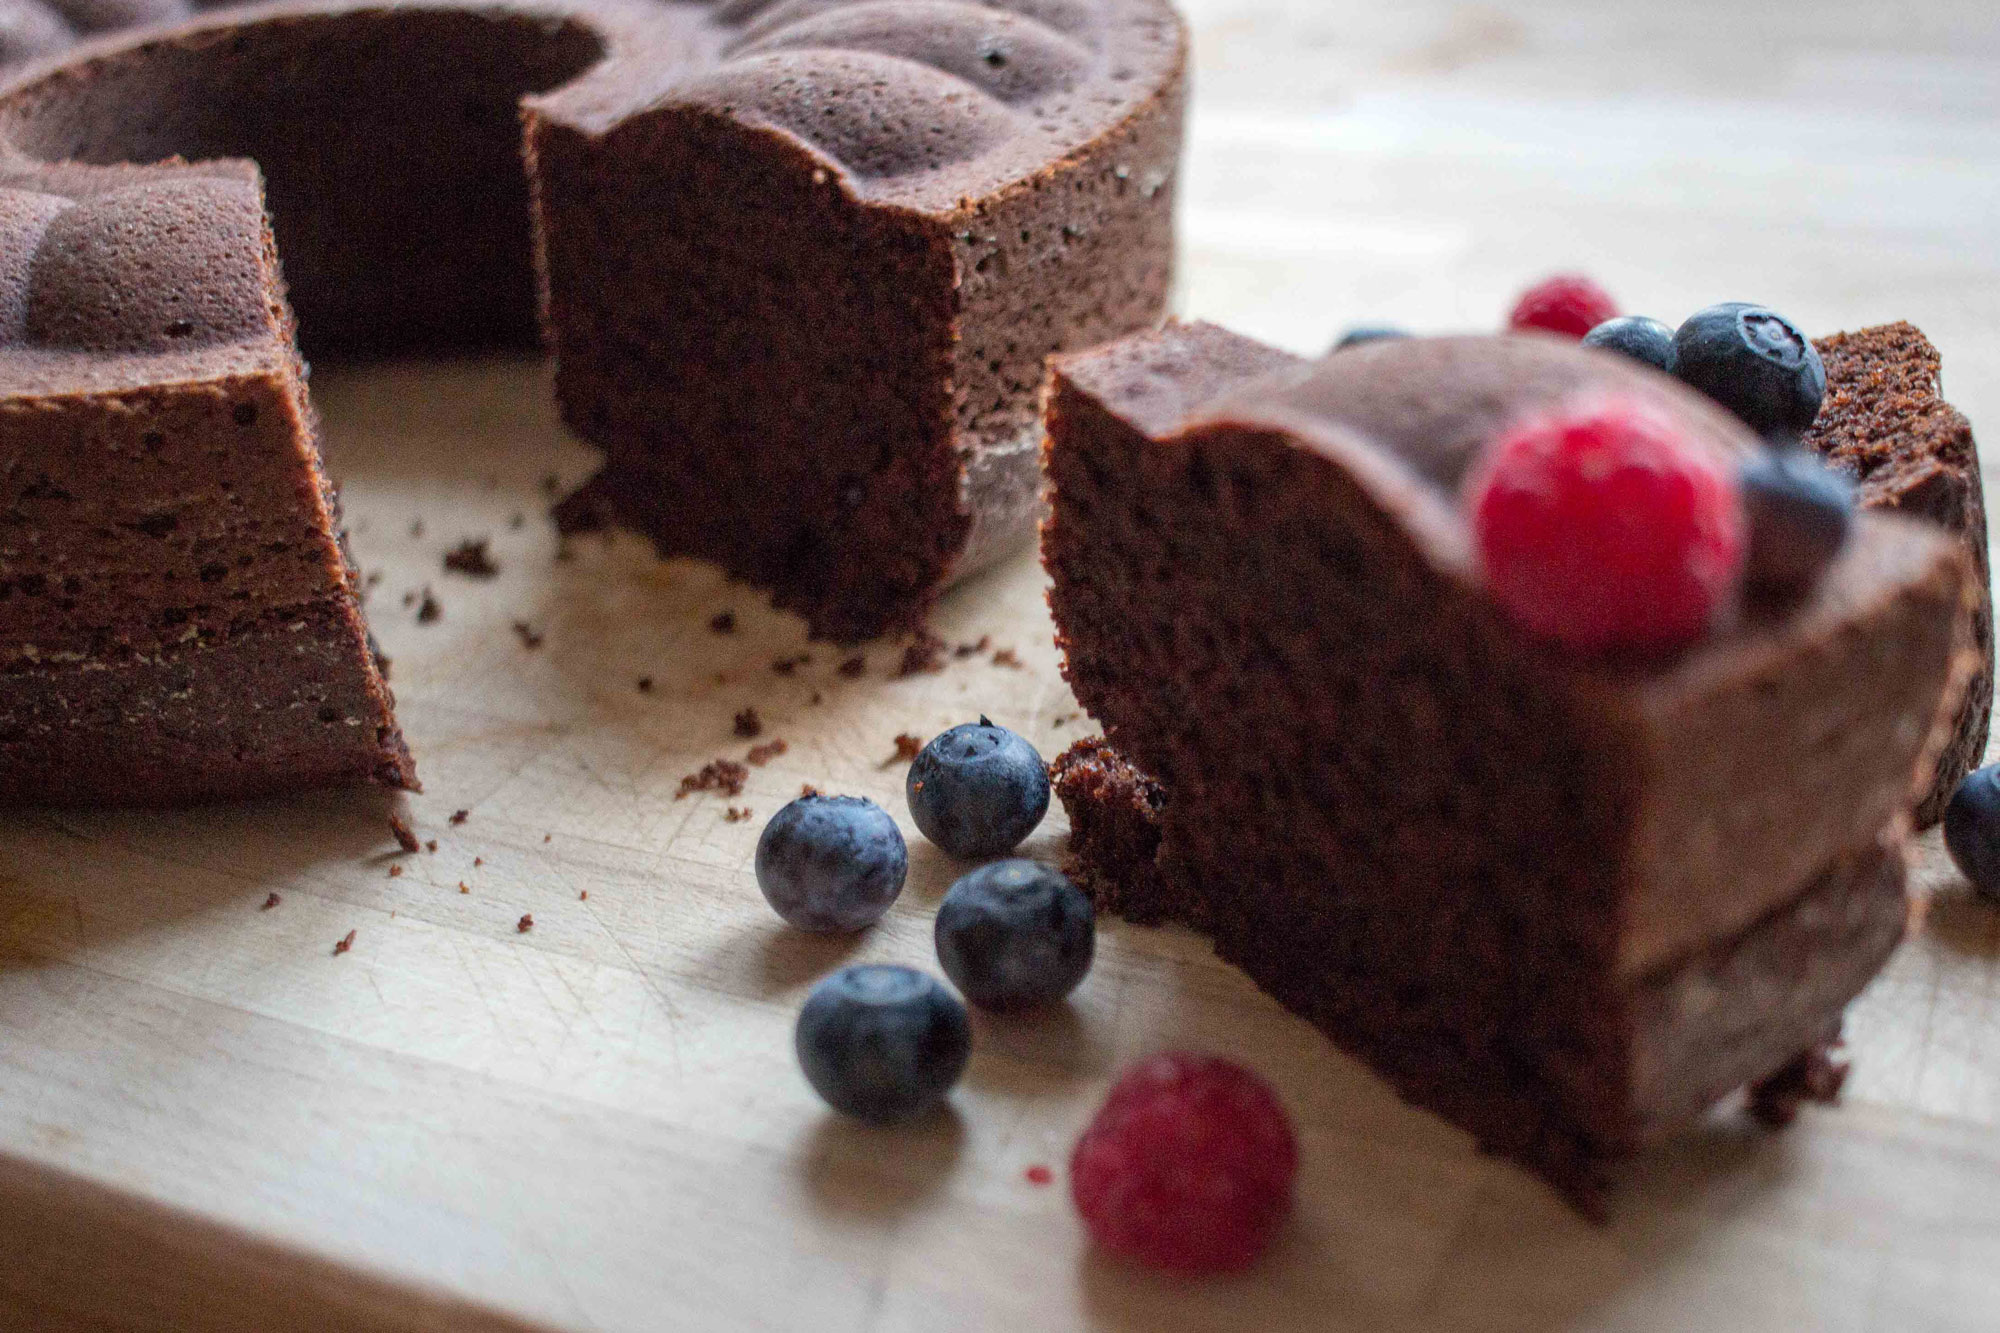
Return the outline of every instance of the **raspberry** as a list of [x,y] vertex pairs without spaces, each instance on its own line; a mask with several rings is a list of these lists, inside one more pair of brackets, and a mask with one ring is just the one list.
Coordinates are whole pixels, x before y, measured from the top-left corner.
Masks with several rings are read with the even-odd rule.
[[1509,317],[1509,328],[1515,330],[1535,329],[1581,339],[1595,327],[1617,316],[1620,312],[1614,299],[1594,281],[1582,275],[1569,274],[1552,276],[1530,288],[1519,298]]
[[1658,410],[1629,397],[1615,395],[1570,402],[1550,414],[1516,422],[1492,441],[1466,484],[1477,547],[1494,598],[1523,626],[1582,651],[1667,652],[1700,638],[1740,578],[1746,541],[1742,500],[1733,476],[1694,448]]
[[1107,1250],[1164,1270],[1191,1276],[1246,1268],[1261,1253],[1290,1208],[1298,1151],[1287,1116],[1268,1084],[1250,1071],[1217,1057],[1165,1052],[1136,1065],[1115,1084],[1098,1114],[1080,1138],[1071,1157],[1072,1198],[1092,1235]]

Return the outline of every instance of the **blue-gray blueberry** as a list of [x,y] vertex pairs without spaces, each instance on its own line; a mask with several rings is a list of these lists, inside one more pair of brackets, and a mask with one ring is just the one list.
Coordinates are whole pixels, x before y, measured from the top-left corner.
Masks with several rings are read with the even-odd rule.
[[814,932],[853,932],[874,924],[900,895],[907,872],[907,847],[895,821],[879,806],[865,798],[813,795],[797,797],[770,819],[760,836],[754,861],[758,885],[775,911],[790,925]]
[[933,928],[937,953],[945,974],[974,1005],[995,1011],[1026,1008],[1065,998],[1083,979],[1091,966],[1094,948],[1094,909],[1089,897],[1057,870],[1032,860],[1012,859],[984,865],[955,881],[941,903]]
[[883,1125],[916,1118],[940,1104],[960,1077],[970,1056],[971,1032],[965,1007],[940,981],[914,969],[889,965],[862,965],[842,968],[814,986],[798,1018],[794,1047],[805,1077],[822,1098],[840,1113]]
[[1005,856],[1035,829],[1047,811],[1051,791],[1046,765],[1026,739],[982,716],[978,723],[961,724],[937,736],[922,749],[907,772],[906,793],[914,821],[925,836],[951,856],[969,861]]

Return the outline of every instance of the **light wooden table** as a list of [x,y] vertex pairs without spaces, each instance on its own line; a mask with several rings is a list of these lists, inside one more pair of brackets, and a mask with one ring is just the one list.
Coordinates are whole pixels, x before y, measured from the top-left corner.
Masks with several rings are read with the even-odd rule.
[[[1928,843],[1921,880],[1939,894],[1926,934],[1903,950],[1852,1015],[1857,1069],[1848,1103],[1772,1137],[1725,1118],[1642,1164],[1603,1231],[1392,1094],[1184,934],[1106,925],[1097,968],[1067,1013],[1037,1022],[978,1022],[978,1052],[951,1116],[914,1131],[874,1133],[830,1120],[793,1070],[789,1028],[809,980],[846,959],[930,962],[929,917],[952,869],[912,832],[912,886],[884,926],[852,944],[813,942],[778,928],[748,872],[761,820],[806,783],[874,796],[902,815],[892,740],[991,712],[1052,754],[1085,729],[1057,675],[1034,562],[1026,558],[948,599],[942,631],[1018,651],[1020,670],[974,656],[935,676],[888,680],[894,649],[876,646],[862,680],[714,570],[588,539],[562,564],[540,519],[542,474],[584,475],[590,457],[553,426],[540,365],[494,360],[318,379],[363,567],[384,572],[372,607],[429,791],[408,808],[437,849],[390,879],[385,798],[357,792],[174,814],[19,814],[0,822],[0,1326],[32,1328],[1073,1329],[1301,1328],[1990,1330],[2000,1325],[2000,913],[1974,905]],[[1949,392],[1981,424],[2000,431],[2000,30],[1989,0],[1885,4],[1190,0],[1200,73],[1186,178],[1184,309],[1308,351],[1364,317],[1434,330],[1492,326],[1519,286],[1555,267],[1593,271],[1634,307],[1674,319],[1710,299],[1761,298],[1818,331],[1908,316],[1946,349]],[[1299,1214],[1266,1264],[1240,1281],[1182,1289],[1093,1258],[1058,1186],[1033,1187],[1024,1168],[1057,1165],[1115,1069],[1163,1045],[1229,1050],[1275,1080],[1304,1132]],[[740,824],[714,796],[672,799],[681,774],[744,748],[729,720],[750,704],[791,750],[752,775]],[[438,555],[462,536],[491,534],[503,574],[483,585],[441,573]],[[419,627],[402,595],[430,583],[444,619]],[[704,628],[725,607],[743,628],[728,638]],[[1029,850],[1060,853],[1059,814]],[[770,661],[806,650],[814,660],[781,677]],[[509,628],[519,619],[547,638],[530,652]]]

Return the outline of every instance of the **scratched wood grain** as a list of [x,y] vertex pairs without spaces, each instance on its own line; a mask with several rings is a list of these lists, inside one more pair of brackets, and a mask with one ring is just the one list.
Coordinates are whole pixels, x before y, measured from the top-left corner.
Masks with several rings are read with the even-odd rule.
[[[543,476],[580,479],[591,457],[553,424],[541,364],[484,360],[319,374],[315,385],[397,691],[428,790],[407,803],[352,791],[173,814],[18,813],[0,818],[0,1327],[103,1329],[1206,1329],[1976,1330],[2000,1320],[2000,914],[1974,903],[1929,841],[1918,878],[1936,895],[1927,925],[1854,1009],[1852,1097],[1775,1138],[1724,1115],[1638,1167],[1607,1230],[1586,1227],[1534,1184],[1396,1098],[1183,933],[1106,925],[1097,969],[1066,1011],[1037,1021],[977,1022],[977,1055],[950,1114],[913,1131],[871,1132],[829,1119],[792,1068],[789,1025],[809,981],[844,960],[930,962],[929,916],[954,870],[912,832],[912,885],[882,928],[851,942],[811,941],[777,927],[748,873],[761,820],[807,782],[901,806],[893,740],[990,712],[1052,753],[1087,729],[1058,677],[1034,561],[1024,558],[948,598],[938,628],[953,643],[991,642],[937,674],[892,680],[895,645],[873,645],[858,680],[751,592],[627,540],[578,542],[565,562],[541,517]],[[1490,327],[1521,284],[1558,266],[1594,271],[1635,307],[1672,319],[1714,298],[1761,298],[1818,330],[1911,317],[1946,350],[1948,392],[1989,434],[2000,429],[2000,31],[1987,0],[1817,5],[1190,0],[1199,82],[1186,172],[1182,309],[1311,352],[1351,321],[1388,318],[1425,330]],[[1268,1261],[1245,1278],[1201,1289],[1158,1282],[1092,1255],[1061,1192],[1025,1181],[1028,1165],[1057,1165],[1115,1069],[1167,1044],[1227,1049],[1271,1076],[1303,1128],[1300,1210]],[[683,773],[746,749],[730,720],[747,705],[789,746],[734,799],[673,796]],[[440,553],[465,536],[489,536],[503,572],[488,583],[443,573]],[[385,816],[399,806],[438,850],[394,857]],[[421,626],[404,596],[430,586],[444,616]],[[1060,852],[1059,814],[1028,850]]]

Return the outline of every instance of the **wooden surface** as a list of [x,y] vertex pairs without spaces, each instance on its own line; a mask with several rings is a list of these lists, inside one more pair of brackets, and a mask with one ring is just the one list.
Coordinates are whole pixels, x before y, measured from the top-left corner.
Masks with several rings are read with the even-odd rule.
[[[986,1022],[952,1114],[913,1131],[869,1132],[829,1119],[793,1069],[789,1029],[807,984],[843,960],[931,962],[930,915],[953,869],[912,832],[912,884],[884,927],[845,944],[790,935],[767,913],[748,869],[761,821],[806,783],[874,796],[904,819],[893,741],[989,712],[1052,753],[1086,729],[1058,678],[1033,560],[1021,560],[948,599],[940,630],[1019,652],[1019,670],[977,654],[936,675],[889,680],[894,647],[873,646],[863,679],[714,570],[591,539],[557,564],[538,479],[582,477],[590,457],[553,427],[539,364],[490,361],[318,377],[361,564],[384,574],[371,605],[428,791],[406,807],[437,852],[392,858],[383,796],[352,792],[175,814],[11,814],[0,828],[0,1326],[34,1328],[1032,1329],[1991,1329],[2000,1323],[2000,914],[1973,904],[1928,842],[1921,879],[1939,895],[1928,925],[1855,1009],[1851,1098],[1774,1138],[1726,1116],[1640,1166],[1603,1231],[1390,1093],[1182,933],[1106,925],[1097,968],[1068,1010],[1040,1021]],[[2000,428],[2000,30],[1988,0],[1863,4],[1190,0],[1200,76],[1187,170],[1182,308],[1310,352],[1351,320],[1391,318],[1427,330],[1492,326],[1518,287],[1557,266],[1594,271],[1636,308],[1673,319],[1715,298],[1764,299],[1818,331],[1908,316],[1945,349],[1948,391],[1992,437]],[[1241,1281],[1184,1289],[1099,1261],[1085,1247],[1061,1186],[1035,1188],[1023,1169],[1061,1162],[1114,1069],[1163,1045],[1228,1050],[1274,1079],[1304,1133],[1298,1215],[1265,1265]],[[711,795],[673,799],[682,774],[745,749],[730,720],[751,705],[790,751],[752,774],[738,824]],[[484,584],[440,571],[444,548],[490,534],[503,573]],[[419,626],[403,595],[429,583],[445,614]],[[1028,849],[1059,854],[1059,814]],[[509,626],[520,619],[546,640],[530,652]],[[741,632],[704,627],[727,607]]]

